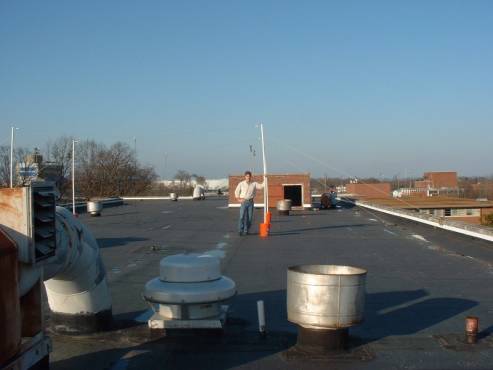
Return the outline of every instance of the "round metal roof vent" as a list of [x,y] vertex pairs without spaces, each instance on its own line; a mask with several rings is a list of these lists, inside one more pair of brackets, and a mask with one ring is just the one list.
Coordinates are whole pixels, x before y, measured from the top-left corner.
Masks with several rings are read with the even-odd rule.
[[174,255],[163,258],[160,262],[160,280],[164,282],[182,283],[201,282],[212,281],[221,278],[220,262],[218,258],[212,256],[193,253],[191,254],[182,254]]
[[213,310],[216,317],[222,313],[219,303],[235,295],[236,286],[233,280],[221,275],[219,258],[212,256],[193,253],[194,254],[182,254],[165,257],[160,262],[160,276],[147,282],[144,289],[143,296],[146,301],[161,305],[160,311],[165,310],[167,318],[180,319],[192,317],[196,318],[205,315],[209,317],[211,313],[210,307],[204,304],[214,304]]

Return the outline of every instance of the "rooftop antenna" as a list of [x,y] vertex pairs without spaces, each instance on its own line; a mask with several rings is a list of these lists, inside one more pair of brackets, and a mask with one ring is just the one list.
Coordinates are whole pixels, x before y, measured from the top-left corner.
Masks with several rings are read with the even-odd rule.
[[255,161],[256,153],[254,148],[252,144],[249,144],[250,154],[251,152],[252,157],[250,158],[251,162],[250,165],[250,171],[253,173],[255,173]]
[[260,123],[261,139],[262,150],[263,168],[264,191],[263,193],[264,195],[264,223],[267,223],[267,213],[269,208],[268,201],[268,190],[267,169],[266,160],[265,149],[264,132],[262,123]]

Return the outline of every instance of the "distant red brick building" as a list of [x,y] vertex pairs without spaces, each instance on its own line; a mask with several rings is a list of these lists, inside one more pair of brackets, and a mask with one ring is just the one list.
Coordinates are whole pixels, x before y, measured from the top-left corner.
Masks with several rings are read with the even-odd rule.
[[[457,172],[425,172],[424,175],[424,181],[420,181],[419,183],[425,185],[429,184],[431,188],[440,189],[445,188],[449,189],[453,189],[458,188],[458,179]],[[418,188],[418,183],[414,185]]]
[[425,190],[426,189],[433,188],[432,183],[432,181],[428,180],[416,180],[415,183],[415,188],[417,189],[421,189]]
[[[271,174],[267,175],[268,182],[269,208],[275,208],[277,201],[284,199],[291,199],[294,207],[311,207],[310,173],[302,173],[300,174]],[[236,201],[234,193],[238,183],[244,179],[244,175],[229,175],[229,207],[238,207],[239,203]],[[263,206],[263,190],[257,191],[254,202],[256,206]],[[252,180],[260,183],[263,182],[263,175],[259,175],[255,174]]]
[[391,183],[373,183],[369,184],[363,183],[351,183],[346,185],[346,192],[349,194],[360,197],[379,198],[391,198]]

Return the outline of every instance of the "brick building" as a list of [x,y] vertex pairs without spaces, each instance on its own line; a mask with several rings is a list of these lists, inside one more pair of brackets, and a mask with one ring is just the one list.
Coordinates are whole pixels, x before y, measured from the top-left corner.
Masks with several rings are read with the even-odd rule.
[[478,201],[473,199],[449,197],[439,196],[434,197],[415,198],[399,199],[383,199],[380,197],[377,199],[364,199],[372,203],[397,208],[412,210],[417,212],[431,215],[437,217],[441,217],[450,220],[461,221],[476,224],[486,223],[486,217],[493,212],[493,201]]
[[380,198],[391,198],[391,183],[373,183],[369,184],[363,183],[351,183],[346,185],[346,192],[351,195],[359,197]]
[[[294,207],[311,207],[311,200],[310,177],[310,173],[302,173],[298,174],[271,174],[267,175],[268,182],[269,208],[275,208],[278,200],[287,199],[291,199]],[[229,175],[229,207],[239,207],[239,203],[236,201],[234,193],[238,183],[244,179],[244,175]],[[254,203],[256,207],[263,207],[264,198],[263,190],[257,191]],[[263,175],[254,174],[252,180],[260,183],[263,182]]]
[[422,187],[438,189],[458,189],[458,179],[457,172],[449,172],[428,172],[424,173],[424,180],[416,181],[415,187]]
[[433,188],[432,183],[432,181],[428,180],[416,180],[415,183],[414,188],[424,193],[426,189]]

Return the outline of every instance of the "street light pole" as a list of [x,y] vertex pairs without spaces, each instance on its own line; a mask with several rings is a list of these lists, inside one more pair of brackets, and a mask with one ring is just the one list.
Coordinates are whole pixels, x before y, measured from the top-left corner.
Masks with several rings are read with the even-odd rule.
[[167,164],[168,153],[166,152],[164,155],[164,164],[163,179],[166,180],[166,176]]
[[75,140],[72,140],[72,211],[73,215],[76,215],[75,202],[75,143],[79,142]]
[[137,139],[138,138],[134,137],[134,157],[135,155],[134,162],[135,168],[137,168]]
[[10,188],[13,188],[13,170],[14,152],[14,136],[15,130],[17,130],[19,129],[11,125],[11,138],[10,157]]

